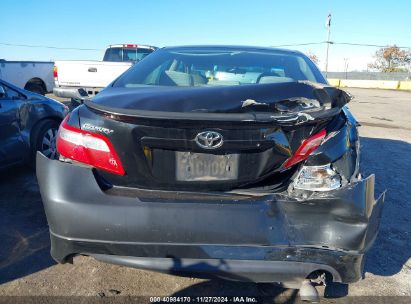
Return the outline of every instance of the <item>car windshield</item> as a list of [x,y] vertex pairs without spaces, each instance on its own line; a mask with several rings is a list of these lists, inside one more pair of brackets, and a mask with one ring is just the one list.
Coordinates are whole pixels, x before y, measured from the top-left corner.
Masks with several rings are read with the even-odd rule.
[[148,85],[161,86],[204,86],[227,85],[240,85],[247,84],[293,82],[303,80],[326,83],[324,79],[314,64],[306,57],[298,53],[279,50],[258,50],[214,48],[175,48],[169,49],[165,48],[157,51],[133,67],[124,74],[114,83],[113,87],[136,87]]

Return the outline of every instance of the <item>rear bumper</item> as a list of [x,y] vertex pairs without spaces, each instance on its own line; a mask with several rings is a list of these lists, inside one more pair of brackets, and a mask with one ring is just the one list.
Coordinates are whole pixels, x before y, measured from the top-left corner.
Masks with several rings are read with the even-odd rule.
[[81,88],[79,87],[57,87],[53,88],[53,94],[56,96],[64,98],[81,98],[81,96],[78,90]]
[[60,87],[62,86],[53,88],[53,94],[56,96],[64,98],[84,99],[88,97],[91,97],[95,95],[104,88],[93,88],[73,87]]
[[384,196],[374,200],[374,176],[328,194],[315,195],[303,202],[281,194],[272,194],[263,196],[232,194],[177,192],[120,189],[102,191],[97,182],[92,169],[50,160],[37,154],[37,175],[51,234],[52,255],[58,262],[65,262],[68,257],[77,254],[91,255],[100,260],[133,267],[169,272],[184,272],[200,274],[213,274],[232,279],[262,282],[282,282],[289,286],[295,286],[313,271],[325,270],[331,273],[335,281],[349,283],[361,279],[364,255],[376,237]]

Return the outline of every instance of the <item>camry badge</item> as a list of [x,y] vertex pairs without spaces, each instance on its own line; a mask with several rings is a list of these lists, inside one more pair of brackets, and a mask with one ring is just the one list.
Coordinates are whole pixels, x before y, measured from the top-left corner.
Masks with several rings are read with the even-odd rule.
[[198,133],[195,138],[195,141],[199,147],[206,149],[215,149],[222,146],[223,142],[223,138],[221,134],[217,132],[213,131],[206,131],[204,132]]

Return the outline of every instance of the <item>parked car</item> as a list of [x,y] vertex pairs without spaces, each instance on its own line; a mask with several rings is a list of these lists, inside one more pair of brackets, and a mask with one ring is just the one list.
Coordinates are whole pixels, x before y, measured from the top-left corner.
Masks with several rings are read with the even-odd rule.
[[68,112],[67,107],[61,103],[52,99],[19,88],[0,79],[0,169],[19,163],[35,163],[35,155],[36,151],[40,151],[44,155],[51,158],[58,158],[55,141],[58,128],[61,121]]
[[[85,93],[92,97],[96,94],[121,74],[131,67],[134,63],[139,61],[156,49],[156,47],[152,46],[132,44],[119,44],[117,45],[110,45],[106,50],[102,61],[56,61],[54,67],[54,72],[55,87],[53,91],[56,96],[71,98],[83,98]],[[78,89],[83,89],[79,93]]]
[[54,86],[53,71],[54,62],[38,61],[12,61],[0,60],[0,79],[4,80],[20,88],[43,95],[52,91]]
[[363,178],[359,167],[360,154],[357,122],[346,106],[352,97],[340,89],[330,86],[312,61],[300,52],[268,48],[225,46],[186,46],[160,49],[131,68],[97,96],[75,109],[60,125],[57,141],[60,160],[51,160],[37,154],[37,176],[50,229],[52,257],[63,264],[76,255],[88,255],[105,262],[172,273],[187,273],[197,275],[213,274],[227,279],[261,282],[282,282],[286,287],[301,288],[302,295],[313,294],[313,283],[329,279],[338,282],[351,283],[361,279],[365,253],[371,246],[377,234],[384,195],[374,199],[374,175]]

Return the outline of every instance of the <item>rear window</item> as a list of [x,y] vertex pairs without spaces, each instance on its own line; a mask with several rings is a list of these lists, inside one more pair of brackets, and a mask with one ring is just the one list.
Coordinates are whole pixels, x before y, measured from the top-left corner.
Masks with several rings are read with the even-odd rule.
[[139,61],[145,57],[149,54],[153,52],[153,49],[143,48],[114,48],[116,47],[107,49],[103,59],[103,61],[122,62],[126,61],[127,62],[134,62]]
[[165,49],[159,50],[145,60],[139,63],[122,75],[115,83],[114,87],[135,87],[148,85],[161,86],[200,86],[233,85],[268,83],[293,82],[302,80],[325,83],[325,80],[312,62],[305,56],[297,53],[277,50],[264,50],[220,49],[222,48],[212,49],[188,48],[190,49]]

